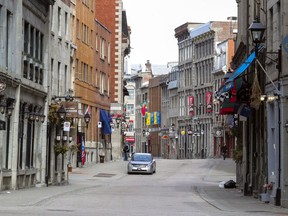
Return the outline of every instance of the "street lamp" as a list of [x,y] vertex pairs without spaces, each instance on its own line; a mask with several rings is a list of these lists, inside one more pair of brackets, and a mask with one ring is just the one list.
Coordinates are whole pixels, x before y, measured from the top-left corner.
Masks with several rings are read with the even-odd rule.
[[253,43],[257,46],[258,44],[263,42],[263,39],[264,33],[266,29],[264,25],[257,19],[256,20],[252,22],[249,28],[251,35]]
[[87,127],[89,123],[91,118],[90,114],[87,112],[86,112],[84,116],[84,120],[87,125]]
[[66,115],[66,111],[63,105],[58,109],[58,111],[57,112],[60,119],[62,121],[65,119]]

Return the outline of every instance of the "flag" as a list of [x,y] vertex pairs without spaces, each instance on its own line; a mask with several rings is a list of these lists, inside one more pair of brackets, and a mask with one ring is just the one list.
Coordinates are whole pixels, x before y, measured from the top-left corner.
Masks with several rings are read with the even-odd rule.
[[145,115],[147,111],[147,106],[145,101],[142,105],[141,110],[142,116],[146,116]]
[[88,105],[86,110],[84,114],[86,114],[86,113],[90,114],[90,106]]
[[84,165],[86,161],[86,155],[85,146],[84,135],[82,135],[81,140],[81,153],[82,165]]
[[151,119],[151,116],[149,112],[146,112],[146,125],[150,125],[151,121],[150,123]]

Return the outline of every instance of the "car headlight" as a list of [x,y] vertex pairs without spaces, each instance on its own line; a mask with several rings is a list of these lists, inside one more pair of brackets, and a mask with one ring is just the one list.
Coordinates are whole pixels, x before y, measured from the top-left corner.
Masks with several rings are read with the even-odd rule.
[[145,166],[149,167],[153,164],[150,164],[152,163],[148,164]]

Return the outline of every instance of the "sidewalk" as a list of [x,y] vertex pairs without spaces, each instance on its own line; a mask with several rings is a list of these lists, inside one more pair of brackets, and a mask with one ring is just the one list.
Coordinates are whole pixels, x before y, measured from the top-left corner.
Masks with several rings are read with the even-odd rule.
[[266,213],[275,214],[288,215],[288,209],[280,207],[270,203],[266,203],[262,201],[251,196],[244,196],[242,191],[237,188],[230,189],[220,188],[219,183],[223,181],[233,180],[236,181],[235,170],[235,163],[232,159],[220,160],[217,159],[216,161],[212,161],[214,165],[209,174],[205,177],[205,181],[215,182],[215,186],[202,187],[198,189],[198,193],[204,200],[218,209],[224,211],[231,211],[231,209],[237,211],[242,211],[248,213]]
[[[126,163],[121,161],[117,162],[113,161],[111,162],[101,163],[85,166],[82,168],[73,168],[73,171],[69,173],[69,184],[65,185],[57,186],[52,185],[47,187],[46,186],[15,190],[0,191],[0,207],[26,206],[37,205],[47,201],[56,197],[59,197],[72,192],[76,190],[82,190],[86,188],[94,187],[101,183],[101,178],[96,182],[90,180],[93,179],[94,181],[96,173],[107,173],[106,166],[116,167],[115,170],[117,170],[117,166],[126,166]],[[123,176],[123,173],[120,173],[122,169],[119,169],[119,173],[115,172],[118,175],[114,178],[119,178]]]

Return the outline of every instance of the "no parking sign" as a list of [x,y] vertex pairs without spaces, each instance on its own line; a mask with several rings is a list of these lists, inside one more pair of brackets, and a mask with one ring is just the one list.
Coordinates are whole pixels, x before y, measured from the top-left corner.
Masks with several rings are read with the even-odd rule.
[[65,131],[69,132],[70,130],[70,122],[64,122],[63,125],[63,131]]

